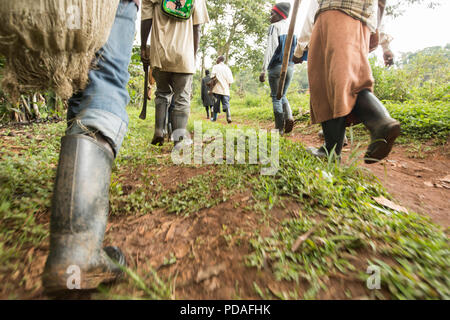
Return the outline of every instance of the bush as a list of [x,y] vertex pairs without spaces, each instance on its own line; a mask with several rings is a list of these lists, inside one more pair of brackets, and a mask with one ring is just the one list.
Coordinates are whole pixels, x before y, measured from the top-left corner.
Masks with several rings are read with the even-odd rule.
[[450,133],[450,103],[440,102],[441,101],[429,102],[408,101],[403,103],[399,103],[384,101],[385,105],[392,117],[398,120],[402,126],[402,134],[414,139],[425,140],[435,138],[444,143],[448,138]]

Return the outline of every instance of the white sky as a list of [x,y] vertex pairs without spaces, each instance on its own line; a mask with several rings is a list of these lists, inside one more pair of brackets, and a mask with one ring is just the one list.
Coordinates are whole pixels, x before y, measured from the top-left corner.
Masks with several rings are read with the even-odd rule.
[[[444,46],[450,42],[450,0],[441,0],[441,5],[434,9],[427,8],[427,4],[414,5],[404,8],[404,12],[402,16],[394,18],[384,16],[385,32],[393,37],[391,44],[391,49],[398,58],[402,52],[416,51],[427,47],[436,46]],[[305,13],[311,0],[303,0],[300,6],[296,24],[297,29],[302,25],[305,18]],[[382,49],[377,49],[377,55],[382,59]],[[291,3],[293,8],[294,0],[283,0]],[[388,3],[393,2],[399,0],[387,0]]]
[[[415,5],[404,8],[404,12],[402,16],[395,18],[385,17],[385,31],[393,37],[391,44],[391,48],[395,56],[399,57],[402,52],[416,51],[431,46],[444,46],[450,42],[450,0],[441,0],[441,5],[434,9],[427,8],[426,4]],[[303,23],[310,0],[302,0],[297,18],[296,27],[296,33],[299,34],[299,28]],[[140,12],[138,18],[136,25],[138,31],[135,42],[136,46],[140,44]],[[376,50],[377,57],[382,60],[382,48]],[[283,0],[291,3],[293,8],[294,0]],[[399,0],[387,0],[388,2]],[[210,2],[215,0],[206,0]]]

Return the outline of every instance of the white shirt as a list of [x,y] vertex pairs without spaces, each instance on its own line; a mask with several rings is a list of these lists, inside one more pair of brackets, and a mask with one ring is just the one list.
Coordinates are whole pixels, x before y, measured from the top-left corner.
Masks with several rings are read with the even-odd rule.
[[279,36],[288,33],[289,26],[287,21],[288,20],[284,19],[270,25],[268,32],[268,37],[267,44],[265,52],[262,72],[266,72],[274,54],[279,44]]
[[228,96],[230,96],[230,84],[234,82],[233,76],[231,71],[229,67],[222,62],[213,66],[211,74],[211,78],[216,77],[218,81],[217,83],[212,90],[212,93]]
[[[318,0],[311,0],[309,5],[308,12],[304,24],[301,29],[301,31],[294,54],[294,56],[300,58],[307,49],[310,41],[316,13],[319,8]],[[384,51],[389,50],[389,44],[393,38],[384,32],[384,27],[383,23],[379,26],[377,26],[378,20],[378,1],[373,1],[372,6],[372,10],[373,12],[370,17],[367,25],[371,32],[375,32],[378,27],[383,30],[380,34],[380,43]]]

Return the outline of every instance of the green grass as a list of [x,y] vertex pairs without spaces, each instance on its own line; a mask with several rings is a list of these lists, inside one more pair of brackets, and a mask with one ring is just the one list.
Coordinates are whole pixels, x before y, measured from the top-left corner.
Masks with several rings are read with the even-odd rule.
[[[111,213],[117,217],[148,214],[157,209],[164,209],[166,213],[187,216],[230,200],[237,191],[250,191],[257,202],[251,209],[269,221],[271,209],[283,206],[286,201],[294,201],[301,207],[296,216],[284,220],[269,237],[261,237],[256,231],[250,243],[252,252],[244,259],[250,268],[261,268],[269,261],[275,279],[296,282],[306,280],[310,286],[307,292],[298,293],[295,288],[287,294],[273,297],[256,283],[254,287],[260,296],[276,298],[314,298],[326,289],[330,279],[339,274],[348,274],[364,284],[367,265],[373,264],[381,267],[384,296],[378,292],[369,298],[391,298],[450,299],[449,248],[448,239],[440,228],[431,223],[429,219],[411,212],[407,214],[391,211],[376,204],[372,197],[381,195],[391,198],[373,176],[357,168],[355,161],[339,166],[332,161],[320,161],[309,155],[301,145],[281,139],[280,169],[275,176],[260,176],[261,165],[211,165],[203,172],[181,183],[164,187],[159,175],[160,171],[173,169],[168,148],[151,147],[153,108],[149,109],[148,121],[138,120],[138,108],[129,107],[130,129],[114,167],[111,188]],[[40,139],[29,139],[19,135],[8,140],[8,147],[2,150],[0,165],[0,260],[3,276],[21,268],[20,262],[29,248],[40,245],[48,235],[48,226],[39,222],[39,215],[48,214],[58,155],[59,139],[66,126],[62,123],[23,129]],[[105,288],[101,297],[166,299],[173,298],[174,278],[162,279],[155,273],[140,275],[138,270],[128,270],[127,282],[120,285],[128,295],[116,296]],[[237,127],[234,122],[231,126],[218,123],[203,122],[203,130],[218,129],[223,133],[229,128]],[[239,117],[251,119],[257,108],[250,105],[234,112]],[[188,128],[193,129],[193,121],[204,118],[203,108],[195,105]],[[312,230],[311,234],[300,246],[298,252],[292,252],[292,246],[298,237]],[[23,146],[22,155],[18,155],[11,146]],[[255,126],[252,122],[243,129]]]

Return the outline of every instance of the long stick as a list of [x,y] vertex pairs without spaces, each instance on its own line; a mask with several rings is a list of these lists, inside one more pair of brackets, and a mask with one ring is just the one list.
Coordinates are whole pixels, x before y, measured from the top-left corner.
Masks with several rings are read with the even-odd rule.
[[144,91],[143,97],[144,95],[143,107],[140,115],[139,116],[140,119],[145,120],[146,118],[148,93],[148,66],[146,67],[144,67],[145,76]]
[[285,46],[284,51],[282,67],[281,72],[280,79],[277,92],[277,98],[279,101],[282,97],[282,94],[284,89],[287,69],[289,64],[290,54],[295,27],[300,0],[295,0],[291,19]]

